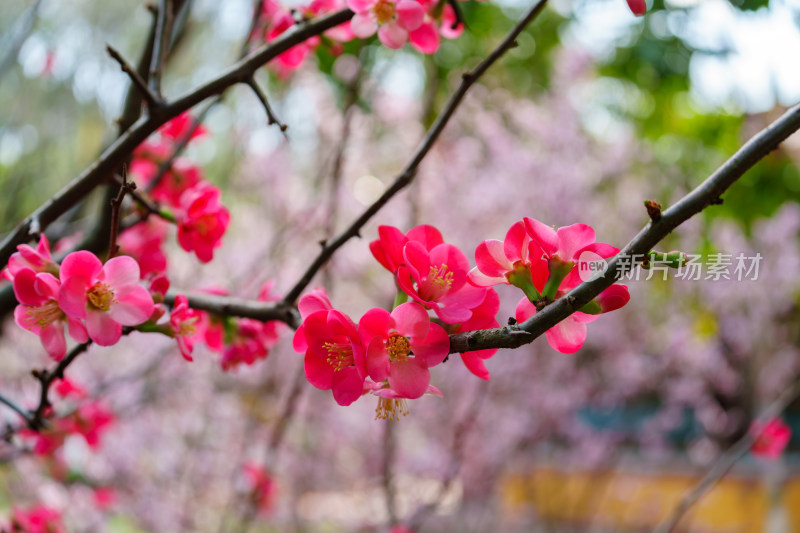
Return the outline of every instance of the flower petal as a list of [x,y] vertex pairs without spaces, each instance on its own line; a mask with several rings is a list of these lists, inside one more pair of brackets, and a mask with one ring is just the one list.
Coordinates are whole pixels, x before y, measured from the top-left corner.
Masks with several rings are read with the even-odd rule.
[[547,256],[551,257],[557,253],[558,249],[558,235],[553,227],[547,225],[533,218],[525,217],[524,222],[527,231],[531,238],[537,242]]
[[83,250],[68,254],[63,261],[60,268],[60,278],[63,284],[67,279],[74,277],[80,277],[87,279],[87,284],[91,284],[99,275],[103,269],[103,265],[100,261],[93,253]]
[[63,322],[59,321],[55,321],[50,325],[42,329],[40,338],[43,346],[50,356],[56,361],[60,361],[66,354],[66,340],[64,334]]
[[89,337],[100,346],[110,346],[115,344],[119,341],[122,331],[122,326],[111,318],[109,313],[100,311],[90,310],[86,312],[86,324]]
[[482,273],[489,277],[500,277],[504,278],[505,274],[513,269],[513,265],[507,256],[503,242],[496,240],[485,240],[478,245],[475,251],[475,259],[477,267]]
[[408,31],[395,21],[391,21],[382,25],[377,29],[378,37],[382,44],[391,49],[398,49],[403,47],[407,40],[408,36]]
[[99,279],[103,281],[118,291],[127,289],[127,288],[138,284],[140,277],[140,271],[138,263],[132,257],[126,256],[118,256],[107,261],[103,268]]
[[81,277],[72,277],[63,281],[59,291],[58,300],[59,306],[65,313],[76,318],[85,318],[87,311],[87,292],[89,280]]
[[390,369],[389,379],[388,377],[390,387],[402,397],[412,399],[420,398],[426,391],[430,380],[430,372],[422,362],[415,359],[406,359],[393,362]]
[[409,41],[415,49],[424,54],[434,54],[438,49],[440,45],[440,41],[439,34],[435,25],[433,22],[425,22],[417,28],[409,33]]
[[557,230],[558,240],[558,254],[563,261],[572,261],[575,257],[578,251],[595,242],[595,231],[588,225],[579,223],[568,226],[562,227]]
[[116,302],[112,303],[109,309],[109,314],[114,321],[126,326],[133,326],[138,325],[148,320],[153,313],[154,303],[150,294],[144,287],[137,285],[125,296],[120,296]]
[[437,365],[444,361],[448,354],[450,349],[450,342],[449,337],[445,330],[437,324],[430,324],[430,329],[428,333],[424,338],[416,340],[412,338],[411,344],[411,348],[414,353],[415,357],[421,359],[425,366],[430,367]]
[[460,354],[463,362],[469,371],[479,378],[486,380],[490,380],[490,373],[486,368],[483,359],[475,355],[475,352],[466,352]]
[[411,229],[407,234],[407,239],[410,241],[415,241],[421,243],[428,251],[438,245],[444,243],[444,240],[439,230],[433,226],[429,225],[420,225]]
[[546,337],[548,342],[552,348],[562,353],[569,354],[578,351],[582,346],[586,338],[586,326],[571,315],[557,325],[545,332]]
[[378,24],[374,17],[367,13],[363,12],[359,12],[354,15],[350,22],[351,29],[354,35],[359,38],[368,38],[375,34],[378,29]]
[[360,398],[363,392],[363,384],[364,380],[359,375],[357,371],[354,367],[349,367],[334,373],[332,383],[332,392],[335,400],[339,405],[346,406],[351,404]]
[[423,338],[428,334],[431,324],[427,313],[421,305],[415,302],[408,302],[400,305],[392,311],[391,316],[394,320],[394,327],[400,334],[412,338]]
[[395,4],[395,8],[397,15],[399,25],[407,30],[412,31],[418,29],[422,25],[425,14],[425,12],[420,3],[414,0],[401,0]]

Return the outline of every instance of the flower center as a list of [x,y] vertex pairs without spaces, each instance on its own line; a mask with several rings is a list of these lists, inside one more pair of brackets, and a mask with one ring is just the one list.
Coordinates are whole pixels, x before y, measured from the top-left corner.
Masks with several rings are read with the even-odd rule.
[[102,282],[98,282],[90,288],[87,293],[87,297],[90,305],[96,309],[103,311],[108,311],[111,304],[116,302],[113,289],[108,285]]
[[195,316],[184,321],[179,324],[177,334],[183,336],[194,336],[196,323],[199,319],[199,317]]
[[393,332],[385,343],[387,352],[391,361],[406,358],[410,352],[410,348],[409,339],[406,337]]
[[384,24],[392,20],[395,16],[396,11],[394,2],[380,0],[373,6],[372,10],[376,17],[378,24]]
[[328,364],[332,366],[335,372],[341,370],[354,364],[352,346],[348,343],[341,343],[325,342],[322,347],[327,351],[328,355],[326,360]]
[[64,317],[64,314],[56,301],[51,299],[39,307],[29,307],[26,313],[26,321],[30,326],[37,325],[42,328],[46,328],[54,322]]
[[431,266],[426,280],[425,286],[423,291],[425,294],[420,294],[424,300],[431,301],[437,301],[450,290],[453,283],[454,276],[453,272],[449,271],[448,266],[443,264],[438,267]]
[[375,419],[390,420],[395,420],[399,421],[401,415],[406,416],[410,412],[408,408],[407,401],[403,398],[394,399],[379,397],[376,409],[376,415]]

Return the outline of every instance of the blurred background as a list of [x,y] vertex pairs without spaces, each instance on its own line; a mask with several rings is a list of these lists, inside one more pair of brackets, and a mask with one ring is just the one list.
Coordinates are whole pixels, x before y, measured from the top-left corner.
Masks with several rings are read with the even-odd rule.
[[[432,381],[445,395],[410,401],[411,414],[398,422],[373,421],[376,399],[367,396],[345,409],[306,382],[287,327],[265,360],[223,372],[218,355],[199,345],[192,364],[185,361],[169,338],[135,333],[112,348],[92,347],[71,366],[67,375],[110,415],[93,444],[81,435],[70,435],[55,454],[41,456],[22,435],[0,444],[0,523],[16,509],[42,504],[59,511],[69,532],[271,531],[385,531],[401,525],[415,531],[650,531],[723,452],[746,433],[752,419],[796,379],[800,368],[800,168],[800,138],[796,134],[746,175],[715,205],[674,231],[661,246],[693,254],[761,257],[757,279],[669,279],[631,280],[631,304],[590,324],[587,344],[573,356],[554,352],[542,338],[518,350],[502,350],[486,362],[492,378],[484,382],[469,373],[456,355],[432,371]],[[483,239],[502,239],[510,225],[526,215],[557,226],[581,222],[596,228],[598,240],[622,247],[647,222],[644,199],[670,206],[800,97],[800,1],[655,0],[645,18],[634,18],[623,0],[556,0],[468,95],[408,188],[381,210],[357,239],[346,244],[313,282],[329,292],[334,305],[357,320],[369,307],[392,305],[395,282],[368,252],[379,225],[433,224],[469,257]],[[287,133],[268,125],[261,105],[247,88],[234,87],[204,115],[207,134],[191,142],[182,157],[219,188],[233,220],[212,263],[201,265],[168,237],[168,275],[176,291],[223,287],[236,296],[255,298],[262,283],[272,280],[278,297],[293,285],[319,250],[318,242],[345,228],[398,174],[460,80],[511,29],[527,2],[462,2],[467,30],[428,57],[408,47],[392,52],[374,40],[347,42],[339,52],[320,46],[295,70],[265,67],[257,75]],[[0,232],[5,233],[90,164],[117,135],[129,80],[105,53],[106,42],[137,62],[153,18],[143,2],[9,1],[0,12]],[[796,436],[776,461],[747,456],[682,522],[682,531],[800,531],[800,402],[783,414]],[[235,62],[247,37],[254,5],[249,0],[194,0],[179,28],[163,79],[168,98],[188,91]],[[7,311],[0,341],[0,393],[33,408],[39,388],[29,371],[52,365],[36,337],[16,326]],[[103,199],[99,192],[50,228],[54,242],[73,243],[91,230]],[[500,324],[513,315],[519,291],[501,286]],[[16,424],[16,414],[3,408],[0,421]]]

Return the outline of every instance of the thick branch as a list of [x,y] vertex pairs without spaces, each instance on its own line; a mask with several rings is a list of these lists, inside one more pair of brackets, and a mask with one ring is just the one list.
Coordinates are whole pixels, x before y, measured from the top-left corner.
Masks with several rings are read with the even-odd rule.
[[163,106],[157,116],[141,119],[104,151],[98,159],[64,188],[16,227],[0,244],[0,265],[6,264],[17,245],[27,242],[34,236],[35,223],[42,230],[83,198],[117,169],[138,145],[165,123],[210,97],[220,94],[233,85],[246,82],[256,70],[281,53],[313,36],[349,20],[354,14],[345,9],[297,27],[295,31],[287,31],[273,42],[261,47],[245,58],[231,66],[219,76]]
[[174,299],[177,294],[183,294],[187,296],[189,307],[210,312],[215,314],[245,317],[263,321],[277,320],[286,323],[296,329],[300,323],[300,317],[295,307],[282,303],[269,303],[226,296],[188,292],[170,291],[166,296],[165,301],[170,305],[174,304]]
[[400,191],[411,183],[419,165],[428,153],[473,83],[479,79],[506,51],[515,46],[515,40],[528,24],[534,20],[543,9],[548,0],[540,0],[531,8],[493,52],[477,65],[473,71],[463,74],[460,86],[451,97],[444,109],[427,133],[411,160],[389,188],[371,205],[335,240],[325,243],[317,257],[311,264],[298,282],[287,294],[284,301],[288,303],[294,303],[319,270],[341,246],[354,237],[359,236],[361,228],[387,203]]

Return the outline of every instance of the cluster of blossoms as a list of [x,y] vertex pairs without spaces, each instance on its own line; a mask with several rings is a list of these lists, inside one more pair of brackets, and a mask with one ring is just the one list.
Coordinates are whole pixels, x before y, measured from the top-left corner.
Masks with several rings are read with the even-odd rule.
[[[275,345],[285,326],[282,322],[272,321],[263,322],[253,319],[222,316],[211,313],[190,310],[198,316],[196,336],[202,338],[209,349],[222,354],[220,363],[223,370],[233,370],[241,364],[251,365],[267,357],[271,348]],[[274,281],[267,281],[260,288],[257,301],[268,302],[279,300],[272,292]],[[223,289],[211,289],[206,292],[221,295],[227,295]]]
[[276,499],[277,485],[267,469],[254,463],[248,462],[243,466],[242,477],[244,491],[246,492],[260,513],[269,513],[273,508]]
[[105,431],[115,420],[114,414],[102,401],[90,398],[85,390],[68,379],[59,379],[54,387],[57,396],[61,401],[57,404],[58,409],[54,412],[52,407],[48,408],[52,417],[47,428],[40,431],[35,431],[27,429],[21,430],[20,435],[30,442],[32,451],[35,455],[56,458],[56,452],[61,449],[66,440],[72,436],[80,436],[84,439],[91,449],[97,449],[100,445],[102,436]]
[[0,524],[0,533],[66,533],[66,529],[62,521],[61,514],[57,511],[47,506],[41,504],[25,509],[17,508],[13,509],[11,518],[9,523],[5,525]]
[[[230,221],[229,211],[220,201],[221,191],[205,180],[201,169],[182,157],[176,157],[162,175],[160,170],[174,154],[176,144],[186,138],[191,139],[202,137],[206,131],[201,127],[194,128],[194,122],[191,116],[185,113],[164,125],[159,131],[157,140],[149,140],[143,143],[135,150],[129,171],[140,186],[154,201],[170,210],[161,212],[168,218],[173,219],[178,229],[177,238],[181,247],[188,252],[194,252],[200,261],[205,263],[212,260],[214,251],[219,246]],[[161,248],[166,234],[165,222],[148,217],[146,222],[136,224],[120,234],[119,243],[122,253],[135,257],[142,267],[142,276],[163,272],[166,267],[166,258]]]
[[67,349],[65,329],[73,340],[83,343],[90,339],[103,347],[118,343],[124,326],[137,326],[147,321],[154,312],[153,298],[147,290],[139,284],[140,276],[139,266],[133,258],[124,256],[112,258],[104,264],[91,252],[81,251],[68,254],[60,266],[53,261],[47,238],[43,235],[36,249],[22,244],[10,259],[4,276],[13,283],[14,293],[19,303],[14,312],[17,325],[39,336],[44,347],[50,356],[57,361],[63,358]]
[[444,1],[424,0],[314,0],[307,4],[290,9],[273,0],[263,0],[259,21],[251,36],[251,42],[272,42],[300,20],[311,18],[336,11],[346,7],[356,13],[351,20],[308,39],[277,56],[273,66],[279,76],[284,77],[301,66],[304,62],[318,47],[323,46],[336,56],[343,51],[342,43],[358,38],[369,38],[377,33],[379,41],[388,48],[399,49],[409,42],[417,50],[426,54],[432,54],[438,50],[441,37],[455,39],[463,33],[464,25],[458,19],[452,6]]
[[[517,307],[517,320],[522,322],[579,284],[578,263],[583,254],[590,253],[595,257],[607,258],[619,253],[617,247],[595,242],[595,233],[589,226],[577,224],[556,230],[534,219],[527,218],[510,227],[504,242],[493,240],[483,241],[475,251],[476,265],[472,270],[462,250],[445,242],[437,229],[426,225],[415,227],[406,234],[394,227],[380,226],[378,239],[369,244],[375,259],[394,275],[399,292],[393,312],[378,308],[367,311],[356,324],[351,318],[334,308],[322,290],[312,291],[301,298],[299,307],[303,322],[294,337],[294,350],[305,354],[305,372],[310,383],[323,390],[331,390],[337,403],[348,406],[367,392],[379,397],[377,417],[393,419],[408,412],[405,400],[418,398],[427,393],[442,394],[430,382],[430,368],[444,361],[450,350],[449,333],[498,327],[499,299],[492,286],[502,283],[518,286],[526,294]],[[630,300],[627,287],[616,283],[579,311],[546,333],[550,346],[563,353],[571,353],[581,348],[586,336],[585,324],[598,315],[624,306]],[[460,354],[469,371],[481,378],[490,379],[484,361],[496,353],[496,348]]]

